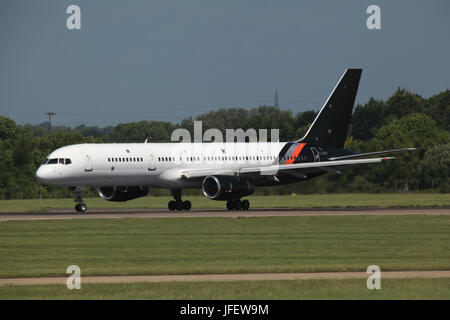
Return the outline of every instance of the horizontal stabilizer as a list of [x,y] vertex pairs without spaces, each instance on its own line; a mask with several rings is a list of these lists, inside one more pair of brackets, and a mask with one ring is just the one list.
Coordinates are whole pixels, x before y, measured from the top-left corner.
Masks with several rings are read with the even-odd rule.
[[379,151],[366,153],[355,154],[330,158],[328,159],[332,161],[335,160],[353,159],[368,157],[376,155],[396,153],[406,151],[411,151],[418,150],[415,148],[404,148],[402,149],[396,149]]

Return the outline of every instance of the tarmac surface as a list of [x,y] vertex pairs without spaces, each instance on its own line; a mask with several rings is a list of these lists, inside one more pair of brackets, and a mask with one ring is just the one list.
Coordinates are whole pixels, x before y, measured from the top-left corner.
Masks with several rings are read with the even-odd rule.
[[101,219],[124,218],[204,218],[218,217],[225,218],[258,217],[266,217],[281,216],[285,217],[294,216],[337,216],[368,215],[450,215],[450,208],[397,208],[387,209],[365,208],[337,209],[264,209],[257,208],[246,211],[229,211],[222,209],[198,209],[187,211],[170,211],[167,209],[97,209],[93,208],[84,213],[78,213],[71,209],[54,209],[46,213],[0,213],[0,221],[27,220],[75,219]]
[[[322,279],[367,279],[371,274],[364,272],[317,272],[315,273],[281,273],[227,274],[186,275],[165,275],[131,276],[97,276],[81,277],[81,284],[104,283],[145,283],[168,282],[193,282],[216,281],[256,281],[279,280],[299,280]],[[450,278],[450,271],[381,271],[381,275],[382,279],[397,279],[420,278]],[[66,284],[68,278],[59,277],[25,278],[0,279],[0,286],[31,285],[37,285]]]

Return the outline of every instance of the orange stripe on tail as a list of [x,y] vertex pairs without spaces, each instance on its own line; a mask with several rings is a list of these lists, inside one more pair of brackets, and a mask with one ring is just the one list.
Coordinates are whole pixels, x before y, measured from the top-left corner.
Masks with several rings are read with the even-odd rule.
[[307,143],[300,143],[296,148],[292,154],[292,159],[287,160],[284,164],[292,164],[295,160],[302,150],[303,148]]

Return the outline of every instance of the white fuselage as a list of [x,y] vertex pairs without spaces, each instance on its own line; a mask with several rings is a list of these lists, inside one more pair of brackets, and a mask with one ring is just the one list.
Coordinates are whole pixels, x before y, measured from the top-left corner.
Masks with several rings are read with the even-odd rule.
[[38,180],[46,184],[66,186],[128,186],[143,185],[162,188],[196,188],[201,186],[201,181],[186,180],[181,177],[183,170],[190,169],[214,167],[227,168],[234,168],[267,165],[277,162],[280,151],[286,143],[280,142],[273,143],[140,143],[124,144],[120,143],[106,144],[81,144],[68,146],[60,148],[51,153],[45,163],[41,165],[36,174]]

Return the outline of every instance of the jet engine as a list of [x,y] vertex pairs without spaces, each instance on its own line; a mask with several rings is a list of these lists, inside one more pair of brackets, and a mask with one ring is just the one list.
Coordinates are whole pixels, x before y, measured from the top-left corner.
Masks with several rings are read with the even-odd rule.
[[212,175],[206,177],[203,181],[202,185],[202,189],[205,196],[210,199],[217,200],[226,200],[239,199],[242,197],[253,194],[255,187],[253,181],[250,179],[237,176],[223,175]]
[[99,195],[105,200],[109,201],[120,202],[131,200],[141,197],[146,196],[150,189],[146,186],[137,186],[115,187],[105,186],[103,187],[99,187],[98,190]]

